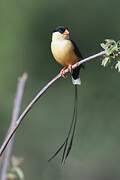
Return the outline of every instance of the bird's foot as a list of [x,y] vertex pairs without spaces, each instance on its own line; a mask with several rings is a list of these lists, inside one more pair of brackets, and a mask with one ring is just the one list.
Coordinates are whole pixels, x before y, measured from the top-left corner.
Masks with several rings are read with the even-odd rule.
[[72,65],[70,64],[69,63],[68,68],[69,72],[72,73]]
[[65,67],[61,69],[60,74],[63,78],[66,78],[65,73],[66,67]]

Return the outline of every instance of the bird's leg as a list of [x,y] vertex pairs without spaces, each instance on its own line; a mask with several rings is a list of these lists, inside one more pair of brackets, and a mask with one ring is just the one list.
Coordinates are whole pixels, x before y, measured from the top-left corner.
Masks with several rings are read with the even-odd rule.
[[72,73],[72,65],[70,64],[69,63],[68,68],[69,72]]
[[68,67],[69,72],[72,73],[72,65],[70,63],[67,68],[65,65],[65,67],[61,69],[60,73],[63,78],[66,78],[65,74],[64,76],[65,72],[65,71]]
[[63,78],[66,78],[65,73],[65,71],[67,67],[65,67],[61,69],[60,74]]

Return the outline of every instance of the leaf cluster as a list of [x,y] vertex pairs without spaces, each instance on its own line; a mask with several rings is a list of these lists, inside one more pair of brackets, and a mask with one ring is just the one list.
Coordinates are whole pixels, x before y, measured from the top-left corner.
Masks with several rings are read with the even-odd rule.
[[105,54],[102,60],[102,64],[104,67],[108,65],[109,64],[117,70],[118,70],[119,73],[120,71],[120,40],[116,42],[115,40],[110,39],[106,39],[104,43],[101,43],[101,47],[105,50]]

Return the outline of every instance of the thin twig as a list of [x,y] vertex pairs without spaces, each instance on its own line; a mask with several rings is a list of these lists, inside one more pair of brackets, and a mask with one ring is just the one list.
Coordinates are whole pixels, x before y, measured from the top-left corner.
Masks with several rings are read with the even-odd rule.
[[[13,109],[12,115],[11,122],[8,132],[8,134],[10,133],[15,126],[17,119],[18,119],[21,107],[21,104],[24,91],[26,81],[27,77],[27,75],[25,72],[19,79],[17,87],[16,95],[15,97]],[[14,136],[13,136],[10,142],[5,151],[4,158],[3,156],[2,162],[2,166],[0,180],[7,180],[7,172],[9,165],[12,149],[13,146]]]
[[[15,126],[14,127],[5,139],[0,149],[0,156],[2,155],[7,145],[12,137],[15,133],[17,129],[20,125],[25,116],[26,116],[33,106],[46,91],[46,90],[54,84],[56,80],[58,80],[61,76],[60,72],[57,76],[56,76],[43,87],[43,89],[38,92],[38,93],[29,104],[20,116],[17,121]],[[74,69],[81,64],[85,63],[85,62],[89,61],[98,57],[100,57],[106,54],[106,52],[104,51],[101,52],[86,58],[78,62],[71,67]],[[65,71],[65,74],[70,71],[67,68]]]

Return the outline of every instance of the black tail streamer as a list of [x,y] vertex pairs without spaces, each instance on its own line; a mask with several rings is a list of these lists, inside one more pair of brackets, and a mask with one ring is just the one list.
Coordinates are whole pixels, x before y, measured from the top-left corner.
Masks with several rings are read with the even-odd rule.
[[75,87],[75,92],[74,103],[74,107],[72,120],[70,126],[70,130],[69,128],[68,134],[64,142],[63,143],[53,155],[48,161],[50,161],[56,157],[63,148],[62,160],[61,158],[61,163],[64,164],[71,150],[73,143],[73,141],[75,133],[76,126],[77,120],[77,116],[78,102],[78,98],[77,85],[73,86]]

